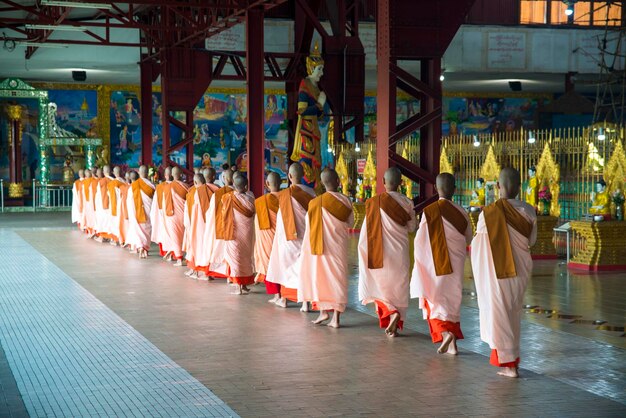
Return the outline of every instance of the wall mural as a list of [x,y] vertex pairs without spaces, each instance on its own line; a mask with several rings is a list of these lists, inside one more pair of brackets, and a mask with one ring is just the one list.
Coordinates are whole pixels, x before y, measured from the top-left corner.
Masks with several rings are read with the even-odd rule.
[[128,167],[136,167],[139,165],[141,156],[141,107],[136,93],[127,91],[112,91],[110,99],[109,115],[110,126],[111,164],[121,166],[124,170]]

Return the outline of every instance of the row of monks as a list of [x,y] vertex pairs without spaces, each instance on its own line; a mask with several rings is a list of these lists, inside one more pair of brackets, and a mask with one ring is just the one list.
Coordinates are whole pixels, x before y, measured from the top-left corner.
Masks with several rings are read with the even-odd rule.
[[[319,310],[319,316],[312,322],[337,328],[348,301],[348,248],[353,217],[352,204],[347,197],[337,192],[340,182],[335,170],[325,169],[320,176],[326,192],[317,197],[313,189],[303,184],[303,167],[297,163],[290,165],[288,176],[291,186],[281,191],[281,178],[274,172],[266,177],[267,194],[255,199],[243,174],[227,170],[222,175],[223,187],[214,185],[215,171],[210,168],[195,173],[191,187],[184,183],[180,168],[166,169],[164,181],[155,186],[148,178],[145,165],[123,178],[118,167],[98,169],[94,178],[89,170],[81,171],[74,187],[72,218],[89,237],[124,247],[146,259],[152,242],[158,244],[161,256],[179,266],[186,260],[186,275],[201,280],[224,278],[236,288],[235,294],[245,294],[253,283],[264,283],[272,303],[285,308],[289,301],[302,303],[302,311]],[[436,186],[440,199],[425,208],[418,227],[412,202],[399,192],[401,173],[397,168],[389,168],[384,175],[385,192],[368,200],[358,244],[359,272],[359,298],[363,304],[374,303],[381,327],[389,337],[395,337],[403,327],[410,298],[419,298],[419,304],[439,353],[457,355],[456,340],[464,338],[459,323],[467,246],[471,244],[471,260],[480,311],[480,336],[492,349],[490,363],[500,368],[499,375],[518,377],[522,299],[533,268],[529,248],[536,240],[536,216],[533,207],[516,199],[521,185],[519,172],[511,168],[503,169],[498,184],[501,198],[481,212],[474,237],[466,211],[451,200],[455,191],[454,176],[445,173],[438,175]],[[416,230],[413,255],[409,250],[409,236]]]

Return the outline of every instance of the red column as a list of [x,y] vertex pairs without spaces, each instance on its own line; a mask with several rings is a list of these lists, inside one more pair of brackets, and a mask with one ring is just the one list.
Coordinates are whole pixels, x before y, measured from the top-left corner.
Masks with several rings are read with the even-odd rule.
[[377,127],[376,148],[377,192],[381,193],[384,189],[383,182],[383,175],[389,166],[389,137],[395,132],[396,124],[395,118],[396,108],[396,89],[395,76],[391,73],[389,65],[392,61],[391,48],[391,4],[393,0],[378,0],[376,25],[377,35]]
[[[439,174],[439,170],[441,141],[441,112],[439,112],[439,116],[422,128],[420,130],[420,167],[433,175]],[[441,106],[441,82],[439,79],[441,68],[440,58],[427,59],[421,61],[421,80],[434,90],[436,97],[429,96],[421,102],[424,113],[433,112],[436,108]],[[436,195],[435,185],[424,181],[420,181],[420,201],[423,201]]]
[[[193,124],[194,119],[193,115],[194,111],[192,110],[190,111],[186,111],[186,127],[185,138],[190,139],[188,138],[193,138],[194,134],[194,122]],[[194,164],[194,145],[193,140],[188,143],[186,147],[186,159],[187,169],[193,172]]]
[[140,63],[140,88],[141,121],[141,162],[145,165],[151,165],[153,160],[152,157],[152,96],[153,66],[152,62],[145,61]]
[[247,74],[247,144],[249,189],[257,196],[263,195],[264,190],[265,161],[264,154],[265,145],[264,130],[264,45],[263,22],[264,16],[263,9],[258,7],[246,10],[246,52]]

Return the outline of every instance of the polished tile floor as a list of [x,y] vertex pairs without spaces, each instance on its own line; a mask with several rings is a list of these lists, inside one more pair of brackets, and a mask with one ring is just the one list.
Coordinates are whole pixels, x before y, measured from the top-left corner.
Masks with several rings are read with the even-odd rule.
[[[530,306],[524,318],[521,380],[498,378],[487,360],[488,348],[478,338],[477,308],[469,269],[466,275],[462,325],[466,336],[458,358],[437,355],[416,306],[412,307],[403,337],[389,341],[378,328],[371,307],[361,307],[356,300],[356,277],[351,282],[351,303],[340,331],[310,324],[313,314],[302,314],[295,308],[281,309],[264,302],[267,298],[258,287],[248,296],[232,296],[223,281],[197,282],[183,277],[182,270],[153,257],[144,262],[117,248],[90,241],[67,225],[68,214],[12,214],[10,218],[0,215],[0,240],[3,250],[0,272],[0,338],[11,373],[5,371],[0,357],[0,396],[0,416],[22,416],[25,408],[31,416],[67,416],[55,395],[67,388],[81,394],[68,399],[87,415],[211,416],[215,411],[189,413],[183,408],[220,408],[220,412],[245,416],[599,416],[626,416],[626,357],[623,326],[625,322],[626,275],[573,275],[555,262],[538,262],[525,301]],[[146,411],[125,402],[140,394],[153,405]],[[612,330],[599,330],[589,321],[602,320]],[[192,404],[197,395],[206,401],[203,405]]]

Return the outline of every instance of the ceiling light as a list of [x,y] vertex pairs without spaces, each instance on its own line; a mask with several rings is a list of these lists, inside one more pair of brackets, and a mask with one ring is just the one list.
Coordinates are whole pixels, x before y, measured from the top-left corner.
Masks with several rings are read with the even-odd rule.
[[598,128],[598,132],[597,139],[601,141],[604,141],[606,138],[606,136],[603,128]]
[[360,146],[358,142],[356,142],[355,146],[355,150],[356,152],[360,152],[361,150]]
[[574,12],[574,6],[575,1],[564,1],[564,2],[567,6],[565,13],[567,16],[571,16]]
[[445,70],[446,69],[442,69],[441,72],[439,79],[439,80],[443,82],[445,79],[445,74],[444,76]]
[[37,30],[47,30],[70,31],[84,31],[88,29],[82,26],[64,25],[59,25],[37,24],[26,24],[25,27],[26,29]]
[[529,133],[528,142],[530,144],[534,144],[536,141],[536,139],[534,134],[531,130]]
[[99,9],[103,9],[110,10],[113,8],[113,4],[101,3],[91,3],[74,1],[52,0],[41,0],[41,5],[67,7],[76,8]]
[[332,153],[333,152],[333,148],[329,145],[327,149],[328,154],[329,153]]
[[480,146],[480,142],[477,135],[473,135],[473,143],[474,147],[478,147]]

